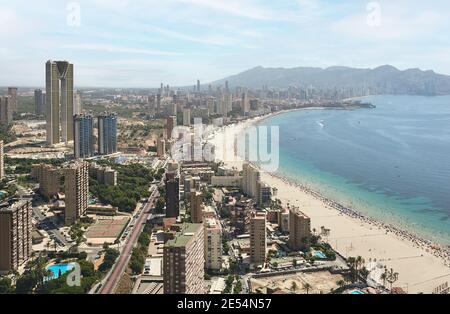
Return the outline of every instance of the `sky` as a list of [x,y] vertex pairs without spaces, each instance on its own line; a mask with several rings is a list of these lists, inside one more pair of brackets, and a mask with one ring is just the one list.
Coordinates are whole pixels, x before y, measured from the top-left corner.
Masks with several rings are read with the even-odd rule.
[[271,67],[295,67],[302,66],[327,67],[335,65],[368,68],[390,64],[400,69],[417,68],[450,75],[450,3],[446,0],[381,0],[377,1],[359,0],[102,0],[66,1],[62,0],[0,0],[0,86],[44,86],[44,65],[47,60],[67,60],[75,64],[75,85],[79,87],[136,87],[151,88],[159,86],[161,82],[174,86],[194,85],[198,79],[205,84],[258,66]]

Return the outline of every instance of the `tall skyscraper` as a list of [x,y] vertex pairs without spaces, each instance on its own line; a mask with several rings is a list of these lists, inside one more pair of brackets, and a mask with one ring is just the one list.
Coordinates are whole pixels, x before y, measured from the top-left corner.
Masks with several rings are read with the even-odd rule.
[[165,180],[166,194],[165,198],[166,204],[166,218],[177,218],[179,215],[179,205],[180,200],[179,185],[179,175],[175,172],[167,172]]
[[157,104],[156,108],[156,112],[159,113],[161,110],[161,101],[162,97],[161,94],[157,94],[156,97],[156,104]]
[[177,123],[176,116],[169,116],[166,120],[166,139],[170,140],[171,138],[172,140],[172,132],[175,127],[176,127]]
[[35,105],[35,114],[39,116],[43,114],[44,108],[44,97],[42,91],[43,90],[37,89],[34,91]]
[[166,143],[164,139],[160,138],[158,138],[157,141],[157,157],[162,158],[164,158],[166,154],[166,148],[165,143]]
[[12,113],[16,113],[18,110],[18,96],[17,91],[19,90],[15,87],[8,87],[8,95],[10,96],[11,100],[11,107]]
[[201,87],[200,80],[197,80],[197,92],[200,92],[201,91]]
[[73,113],[74,115],[78,115],[82,113],[82,105],[81,94],[79,91],[75,91],[77,92],[74,92],[74,102]]
[[296,207],[289,208],[289,247],[293,250],[301,250],[308,249],[310,245],[311,231],[311,227],[310,218],[300,211],[300,209]]
[[220,222],[215,218],[206,218],[204,224],[204,242],[205,264],[205,268],[213,270],[222,270],[222,228]]
[[194,223],[202,223],[203,221],[203,198],[202,193],[194,190],[193,189],[190,193],[190,208],[191,222]]
[[183,108],[183,126],[185,126],[189,127],[191,124],[191,109],[189,108]]
[[8,124],[12,122],[13,120],[13,113],[11,100],[11,96],[0,96],[0,123],[3,124]]
[[112,154],[117,152],[117,117],[114,113],[102,115],[98,117],[98,151],[100,155],[107,155]]
[[246,115],[250,112],[250,104],[247,92],[245,92],[242,94],[241,109],[245,116]]
[[4,166],[4,144],[3,140],[0,140],[0,182],[4,177],[5,173]]
[[80,115],[75,115],[73,119],[74,119],[74,155],[75,159],[92,157],[94,154],[93,131],[93,116],[86,114],[82,114]]
[[265,212],[257,212],[252,215],[250,222],[250,250],[251,248],[250,257],[251,263],[260,265],[265,263],[266,259],[267,242],[266,241],[266,216]]
[[243,168],[243,179],[242,184],[243,192],[253,198],[258,198],[258,197],[260,193],[260,173],[258,169],[253,165],[249,163],[244,163]]
[[204,229],[202,224],[184,224],[173,226],[178,229],[173,239],[167,241],[164,247],[163,252],[164,294],[205,294],[204,271]]
[[73,108],[74,94],[73,88],[74,82],[74,66],[66,61],[53,61],[49,60],[46,64],[46,119],[47,123],[46,127],[47,133],[47,143],[51,145],[59,143],[62,141],[66,143],[73,140],[73,118],[74,112]]
[[7,202],[0,205],[0,273],[5,273],[16,270],[30,258],[32,254],[32,211],[31,202],[28,200],[22,200],[12,199]]
[[66,225],[73,225],[80,217],[84,215],[87,209],[88,205],[89,179],[89,165],[84,162],[77,162],[70,165],[68,168],[64,169],[65,183],[65,221]]

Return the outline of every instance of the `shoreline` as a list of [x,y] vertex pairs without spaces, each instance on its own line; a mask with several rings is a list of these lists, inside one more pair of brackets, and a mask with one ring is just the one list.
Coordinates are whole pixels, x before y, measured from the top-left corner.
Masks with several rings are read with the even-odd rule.
[[[322,194],[279,174],[262,172],[261,180],[273,188],[278,188],[278,195],[274,198],[279,198],[285,205],[289,203],[300,207],[311,219],[312,223],[319,231],[321,226],[325,226],[331,230],[332,234],[337,233],[336,237],[328,241],[337,252],[346,257],[360,255],[368,262],[375,262],[380,263],[401,273],[397,285],[415,293],[422,292],[431,293],[434,287],[439,285],[441,281],[450,280],[450,250],[444,246],[438,245],[427,239],[392,224],[386,223],[340,204],[337,200],[330,199]],[[277,115],[302,110],[310,110],[315,108],[296,108],[282,111],[231,124],[214,132],[212,139],[215,146],[225,148],[220,141],[220,135],[226,129],[235,131],[234,136],[238,136],[245,129]],[[226,166],[242,167],[242,161],[234,161],[228,162],[222,160]],[[349,249],[357,254],[349,254]],[[327,108],[316,108],[318,110]],[[291,199],[297,197],[296,201]],[[420,268],[421,272],[417,272]]]

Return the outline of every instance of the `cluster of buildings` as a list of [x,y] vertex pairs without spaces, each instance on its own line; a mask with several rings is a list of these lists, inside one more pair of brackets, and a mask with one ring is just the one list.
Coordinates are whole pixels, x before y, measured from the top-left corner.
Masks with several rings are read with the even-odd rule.
[[[76,159],[92,157],[95,153],[94,146],[94,119],[92,115],[82,113],[80,94],[74,90],[74,65],[66,61],[53,61],[49,60],[46,64],[46,94],[39,90],[35,90],[35,108],[36,114],[40,115],[44,113],[46,120],[46,140],[48,145],[56,145],[60,143],[66,143],[73,142],[74,148],[74,155]],[[98,154],[103,155],[108,155],[117,152],[117,118],[115,114],[110,113],[97,116],[97,127],[98,131],[97,150]]]
[[[78,114],[73,117],[74,131],[74,156],[76,159],[93,157],[95,155],[94,142],[94,119],[92,115],[88,114]],[[115,114],[105,114],[97,117],[98,134],[97,151],[98,155],[109,155],[117,152],[117,118]]]
[[[206,293],[206,284],[204,277],[206,271],[218,274],[227,267],[224,257],[224,240],[236,239],[247,243],[242,253],[247,256],[251,268],[267,267],[268,256],[273,243],[273,230],[270,226],[277,225],[285,230],[285,249],[292,251],[309,250],[312,235],[310,218],[295,207],[274,209],[269,207],[271,192],[266,195],[260,191],[265,187],[261,182],[259,170],[250,164],[245,164],[242,172],[203,162],[185,162],[180,164],[169,161],[165,181],[165,196],[166,206],[163,219],[160,223],[164,231],[164,240],[161,245],[163,252],[161,256],[163,266],[160,273],[162,280],[164,293],[176,294],[193,293],[199,294]],[[216,207],[216,203],[208,203],[205,198],[205,191],[210,191],[213,181],[220,181],[219,177],[233,177],[235,181],[230,179],[231,186],[219,188],[226,201],[234,198],[234,202],[226,202]],[[226,207],[227,211],[233,212],[225,227],[224,218],[219,215],[219,210]],[[240,227],[238,232],[233,228]],[[263,201],[266,196],[269,201]]]

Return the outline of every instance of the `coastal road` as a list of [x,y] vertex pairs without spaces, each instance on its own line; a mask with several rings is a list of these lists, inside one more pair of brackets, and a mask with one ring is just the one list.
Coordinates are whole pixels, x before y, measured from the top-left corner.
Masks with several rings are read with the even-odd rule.
[[98,294],[110,294],[114,293],[114,291],[121,277],[127,266],[131,256],[132,251],[135,246],[140,235],[143,229],[148,217],[151,213],[151,210],[154,206],[159,193],[157,188],[153,185],[151,195],[146,203],[131,232],[123,247],[119,257],[112,269],[108,274],[106,280],[99,290]]

